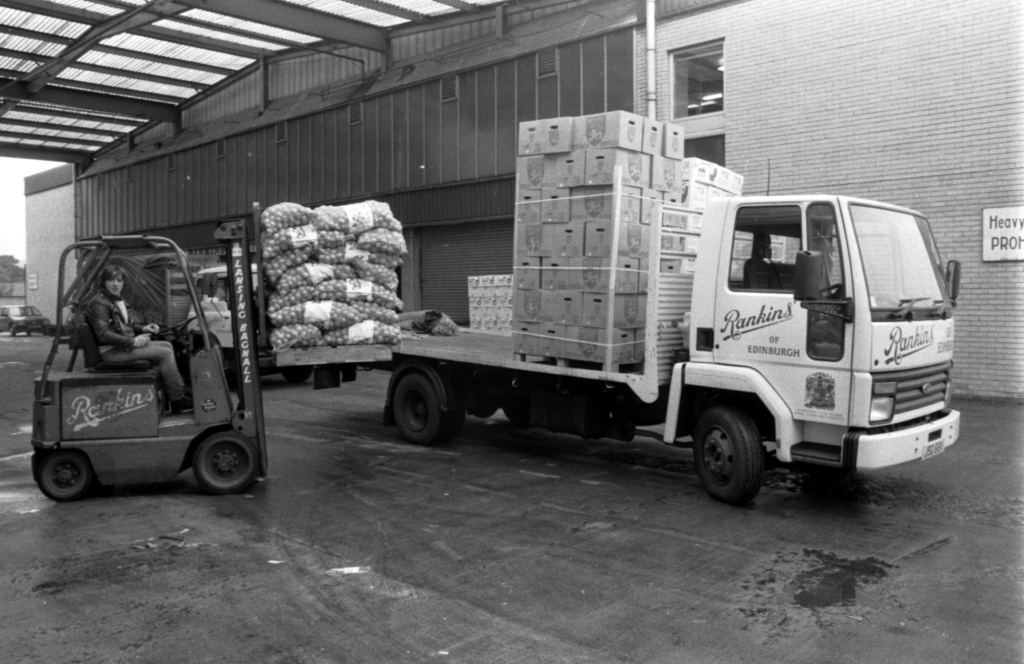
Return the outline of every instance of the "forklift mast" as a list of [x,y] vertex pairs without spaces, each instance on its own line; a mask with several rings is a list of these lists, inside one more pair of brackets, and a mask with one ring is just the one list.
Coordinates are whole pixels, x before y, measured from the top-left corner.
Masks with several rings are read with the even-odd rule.
[[226,249],[228,294],[230,307],[236,314],[231,317],[238,389],[239,405],[235,412],[232,424],[235,429],[258,444],[261,463],[261,475],[267,475],[267,456],[261,381],[258,360],[257,332],[262,325],[262,308],[256,306],[251,273],[252,258],[250,221],[244,218],[222,222],[215,233],[215,239],[224,243]]

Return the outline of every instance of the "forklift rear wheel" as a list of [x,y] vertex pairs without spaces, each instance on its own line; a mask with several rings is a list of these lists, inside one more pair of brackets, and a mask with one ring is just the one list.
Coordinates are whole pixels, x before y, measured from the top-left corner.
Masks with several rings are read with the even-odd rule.
[[715,406],[706,411],[698,420],[694,438],[694,457],[697,474],[704,488],[712,498],[731,505],[743,505],[752,501],[758,493],[762,484],[765,465],[765,456],[758,429],[750,416],[738,409],[726,406]]
[[88,459],[84,453],[72,450],[57,450],[42,458],[38,465],[38,486],[46,496],[56,501],[63,502],[78,500],[88,492],[94,480],[94,473]]
[[291,383],[301,383],[307,381],[312,375],[314,370],[313,366],[296,366],[292,367],[282,367],[280,371],[285,380]]
[[257,453],[252,443],[245,436],[232,432],[219,432],[206,439],[197,447],[193,457],[193,472],[197,481],[204,490],[212,494],[221,495],[240,492],[254,481],[257,471]]

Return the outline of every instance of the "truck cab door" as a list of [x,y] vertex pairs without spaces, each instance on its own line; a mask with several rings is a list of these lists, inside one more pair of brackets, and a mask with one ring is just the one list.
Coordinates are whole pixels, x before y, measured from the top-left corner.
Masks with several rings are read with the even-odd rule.
[[845,301],[850,280],[836,201],[781,202],[740,204],[723,239],[730,259],[720,261],[718,295],[715,309],[714,362],[752,368],[764,376],[789,406],[796,420],[841,426],[848,425],[852,372],[852,331],[845,320],[802,308],[794,299],[793,280],[797,252],[809,249],[820,251],[825,259],[829,288],[823,298]]

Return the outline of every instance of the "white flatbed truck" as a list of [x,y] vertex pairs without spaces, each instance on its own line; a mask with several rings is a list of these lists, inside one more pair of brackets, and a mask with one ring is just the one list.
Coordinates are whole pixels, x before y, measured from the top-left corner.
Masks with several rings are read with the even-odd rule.
[[488,416],[501,407],[512,423],[593,438],[632,439],[636,427],[663,424],[666,444],[692,436],[696,470],[704,488],[715,499],[735,505],[749,503],[760,490],[767,458],[845,469],[874,469],[935,456],[958,440],[960,415],[951,408],[954,315],[961,274],[957,261],[942,265],[926,219],[911,209],[841,196],[805,195],[711,199],[699,229],[686,224],[687,211],[666,205],[650,228],[644,359],[629,371],[611,362],[610,347],[604,363],[585,364],[516,355],[511,337],[481,333],[403,338],[398,346],[317,347],[276,351],[278,366],[314,366],[314,386],[319,389],[355,379],[357,364],[391,370],[383,423],[396,426],[407,441],[429,446],[459,433],[467,415]]

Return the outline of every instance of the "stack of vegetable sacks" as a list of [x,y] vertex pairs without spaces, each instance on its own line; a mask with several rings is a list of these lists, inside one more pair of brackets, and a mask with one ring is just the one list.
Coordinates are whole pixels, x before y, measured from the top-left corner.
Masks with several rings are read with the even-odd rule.
[[269,339],[275,350],[302,347],[366,344],[397,345],[400,334],[396,311],[403,305],[397,295],[398,277],[395,268],[402,264],[401,256],[407,252],[400,225],[385,202],[370,201],[346,206],[322,206],[314,210],[295,203],[281,203],[267,209],[261,218],[265,281],[268,294],[267,308],[272,328]]

